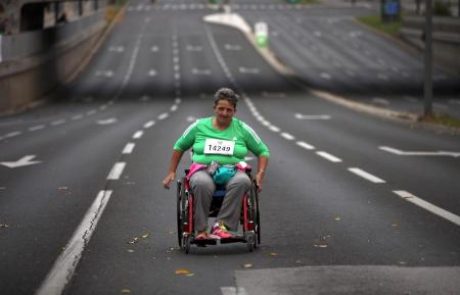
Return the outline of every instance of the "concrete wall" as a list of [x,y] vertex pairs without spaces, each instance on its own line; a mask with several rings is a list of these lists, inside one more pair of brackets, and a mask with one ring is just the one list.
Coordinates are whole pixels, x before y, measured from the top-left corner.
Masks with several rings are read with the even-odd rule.
[[[433,56],[435,63],[436,63],[451,71],[460,75],[460,18],[450,17],[433,17]],[[403,20],[402,27],[400,33],[403,38],[410,43],[418,48],[423,49],[424,45],[423,37],[425,18],[421,16],[405,16]]]
[[38,100],[64,82],[72,75],[84,59],[90,52],[106,26],[104,10],[98,12],[73,22],[66,23],[58,26],[39,31],[28,32],[12,35],[2,36],[1,46],[2,58],[0,65],[0,113],[12,112],[23,108]]

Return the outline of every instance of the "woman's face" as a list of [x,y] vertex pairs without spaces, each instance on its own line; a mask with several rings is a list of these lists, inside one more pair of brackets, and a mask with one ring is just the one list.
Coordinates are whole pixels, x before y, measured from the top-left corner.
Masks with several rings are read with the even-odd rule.
[[222,99],[217,102],[217,103],[214,107],[214,111],[217,121],[220,125],[227,125],[231,123],[232,118],[236,111],[234,106],[228,100]]

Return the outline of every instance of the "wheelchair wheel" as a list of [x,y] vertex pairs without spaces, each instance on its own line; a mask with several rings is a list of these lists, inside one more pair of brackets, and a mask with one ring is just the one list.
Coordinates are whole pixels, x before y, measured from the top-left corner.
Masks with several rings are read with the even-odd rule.
[[183,223],[182,219],[183,215],[182,210],[183,210],[182,205],[182,200],[184,196],[182,192],[182,187],[183,189],[184,185],[181,181],[177,181],[177,200],[176,198],[177,204],[177,225],[178,243],[180,248],[182,248],[183,234],[183,229],[182,225]]
[[255,219],[255,225],[256,231],[255,229],[256,235],[256,245],[259,245],[261,242],[261,232],[260,219],[259,200],[258,196],[257,187],[254,185],[255,207],[256,216]]

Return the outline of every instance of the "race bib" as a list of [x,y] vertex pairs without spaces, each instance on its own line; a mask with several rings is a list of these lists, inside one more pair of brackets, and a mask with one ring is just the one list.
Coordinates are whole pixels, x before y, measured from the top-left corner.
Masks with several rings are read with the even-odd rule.
[[235,142],[233,141],[214,139],[209,138],[205,140],[204,154],[216,154],[229,155],[233,155],[234,151]]

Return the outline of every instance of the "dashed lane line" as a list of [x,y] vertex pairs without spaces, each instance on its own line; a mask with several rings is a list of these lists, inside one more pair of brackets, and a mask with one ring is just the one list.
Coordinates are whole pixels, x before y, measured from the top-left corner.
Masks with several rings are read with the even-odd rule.
[[132,138],[134,139],[138,139],[142,137],[144,133],[142,130],[138,130],[140,131],[136,131],[133,136]]
[[386,181],[365,171],[359,168],[353,167],[352,168],[348,168],[349,171],[371,182],[376,183],[385,183]]
[[315,153],[322,157],[330,161],[336,163],[341,162],[343,161],[339,158],[331,154],[324,151],[318,151]]
[[122,152],[122,154],[130,154],[132,153],[135,146],[135,143],[127,143]]
[[118,180],[120,177],[126,165],[126,163],[124,162],[116,162],[109,174],[107,178],[107,180]]

